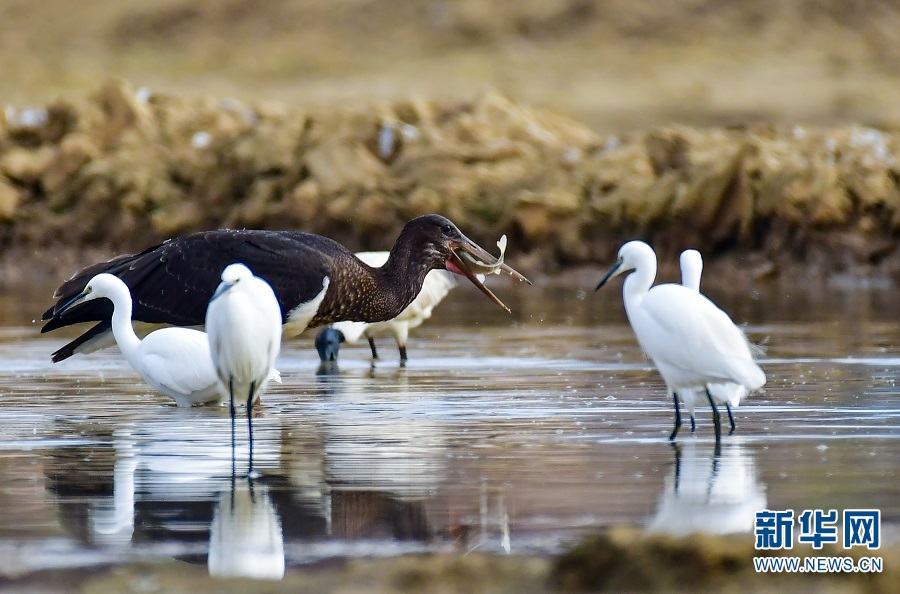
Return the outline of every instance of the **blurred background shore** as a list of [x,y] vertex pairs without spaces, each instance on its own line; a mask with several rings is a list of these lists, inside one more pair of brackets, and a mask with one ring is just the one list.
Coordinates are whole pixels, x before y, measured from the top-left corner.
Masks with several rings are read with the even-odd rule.
[[[575,0],[506,2],[406,0],[139,1],[31,2],[0,0],[0,96],[5,106],[0,128],[0,224],[4,279],[15,283],[21,262],[39,262],[51,277],[99,255],[136,250],[176,234],[219,226],[302,228],[334,237],[355,249],[386,249],[404,221],[422,212],[443,212],[486,246],[507,232],[512,261],[534,274],[607,263],[622,240],[638,236],[653,242],[668,261],[686,246],[702,249],[720,277],[828,276],[896,279],[899,273],[900,183],[896,159],[900,121],[900,47],[892,41],[900,23],[900,2],[681,0],[667,3]],[[60,246],[52,263],[39,256],[48,246]]]
[[759,119],[784,123],[895,125],[899,123],[900,51],[894,36],[900,25],[900,6],[893,0],[820,0],[733,2],[718,0],[678,0],[662,3],[621,0],[523,0],[515,2],[470,0],[159,0],[86,0],[82,2],[5,0],[0,3],[0,47],[4,72],[0,94],[8,104],[44,103],[61,95],[81,95],[110,77],[121,77],[155,90],[186,95],[278,100],[298,106],[371,105],[380,101],[392,102],[420,95],[427,98],[463,99],[490,87],[519,101],[549,107],[582,122],[601,134],[676,123],[725,126]]

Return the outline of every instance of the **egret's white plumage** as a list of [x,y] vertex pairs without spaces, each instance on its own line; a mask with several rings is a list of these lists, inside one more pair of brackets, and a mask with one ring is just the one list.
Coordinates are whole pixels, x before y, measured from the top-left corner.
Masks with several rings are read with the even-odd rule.
[[[703,266],[703,261],[700,252],[691,248],[682,252],[679,258],[682,275],[682,286],[699,293]],[[749,393],[744,385],[732,383],[727,384],[710,384],[708,388],[711,395],[716,403],[726,405],[733,430],[734,424],[730,408],[738,406],[743,398]],[[692,432],[695,426],[694,417],[696,404],[705,398],[705,394],[701,390],[685,388],[677,393],[684,403],[691,418]]]
[[[69,307],[77,302],[103,298],[109,299],[113,304],[112,331],[116,342],[131,367],[153,388],[175,400],[178,406],[191,406],[216,401],[226,402],[229,396],[219,381],[211,358],[209,340],[206,333],[193,329],[176,327],[159,329],[149,334],[142,341],[136,334],[132,325],[132,299],[127,286],[116,276],[102,272],[90,280],[82,293],[70,302]],[[273,369],[267,379],[280,380],[280,375]]]
[[[705,389],[709,384],[736,383],[750,390],[760,388],[766,381],[765,374],[754,361],[749,343],[741,330],[736,326],[728,315],[702,294],[680,285],[665,284],[650,288],[656,276],[657,260],[653,248],[641,241],[631,241],[620,247],[617,263],[600,283],[598,289],[610,279],[624,272],[635,271],[626,278],[623,287],[623,297],[627,315],[640,345],[657,367],[669,388],[676,392],[686,389]],[[709,396],[713,411],[717,441],[720,435],[718,411]],[[680,420],[679,416],[672,437],[676,435]]]
[[209,302],[206,317],[206,325],[213,364],[219,379],[229,392],[232,420],[233,424],[235,411],[234,404],[235,394],[245,399],[250,443],[250,467],[252,472],[252,405],[258,397],[279,353],[282,334],[282,318],[280,306],[270,285],[264,280],[255,276],[244,264],[237,263],[226,266],[221,275],[222,281]]
[[247,405],[253,405],[279,353],[282,333],[281,311],[273,291],[266,281],[253,275],[249,268],[238,263],[227,266],[222,273],[222,281],[209,303],[206,318],[206,324],[212,360],[219,379],[226,388],[231,387],[232,394],[247,395]]
[[[434,308],[458,284],[454,274],[445,270],[434,269],[427,273],[420,292],[411,304],[404,309],[396,318],[382,322],[369,323],[363,322],[336,322],[332,327],[343,335],[344,341],[352,345],[364,335],[368,338],[374,359],[378,357],[374,344],[374,336],[390,334],[394,337],[401,354],[401,360],[406,360],[406,345],[410,329],[415,328],[431,317]],[[391,253],[386,251],[356,253],[357,257],[369,266],[378,267],[384,265]]]

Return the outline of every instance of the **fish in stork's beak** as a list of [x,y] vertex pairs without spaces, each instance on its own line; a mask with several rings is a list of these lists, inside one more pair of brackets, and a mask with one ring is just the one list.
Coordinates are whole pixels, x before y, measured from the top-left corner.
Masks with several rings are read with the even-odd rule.
[[446,268],[451,272],[465,276],[493,301],[510,313],[510,309],[484,285],[478,275],[491,274],[498,274],[502,271],[508,272],[513,277],[531,284],[528,279],[503,262],[506,243],[505,234],[498,243],[501,250],[500,256],[497,258],[461,234],[459,238],[450,242],[450,256],[446,262]]

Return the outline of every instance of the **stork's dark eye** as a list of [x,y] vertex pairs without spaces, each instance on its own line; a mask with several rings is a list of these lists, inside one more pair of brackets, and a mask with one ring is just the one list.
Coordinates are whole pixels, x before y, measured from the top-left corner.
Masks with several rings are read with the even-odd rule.
[[454,235],[454,230],[453,226],[449,224],[446,224],[442,226],[441,230],[443,234],[447,236],[451,236]]

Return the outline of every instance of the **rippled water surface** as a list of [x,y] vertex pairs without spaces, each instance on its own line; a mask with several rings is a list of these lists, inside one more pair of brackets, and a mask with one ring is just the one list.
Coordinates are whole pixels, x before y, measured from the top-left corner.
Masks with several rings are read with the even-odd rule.
[[900,521],[900,308],[892,291],[828,290],[800,294],[744,293],[714,297],[768,349],[762,360],[769,384],[736,410],[737,433],[723,438],[722,455],[714,456],[710,410],[701,407],[695,436],[686,428],[674,449],[667,440],[674,413],[659,376],[642,357],[623,313],[619,286],[595,294],[587,280],[585,291],[501,286],[497,291],[515,311],[510,316],[466,286],[451,294],[430,322],[412,333],[409,366],[400,368],[392,338],[379,340],[382,361],[370,367],[368,346],[343,347],[339,374],[320,375],[311,335],[287,342],[278,364],[285,381],[271,389],[254,419],[256,479],[246,479],[247,429],[239,423],[233,468],[229,418],[225,408],[178,409],[143,385],[115,349],[51,365],[49,355],[67,337],[41,334],[31,322],[49,302],[44,297],[4,295],[0,331],[0,554],[8,571],[112,563],[124,560],[177,558],[208,565],[212,573],[276,574],[284,569],[331,557],[391,555],[409,551],[446,550],[551,554],[587,530],[624,522],[680,535],[694,530],[750,531],[756,509],[881,508],[886,535]]

